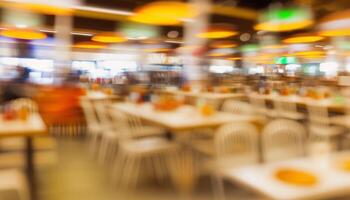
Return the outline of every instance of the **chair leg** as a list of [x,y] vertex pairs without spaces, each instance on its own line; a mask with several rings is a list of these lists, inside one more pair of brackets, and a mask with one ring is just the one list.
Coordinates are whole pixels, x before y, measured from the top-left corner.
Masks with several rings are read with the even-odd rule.
[[123,168],[125,168],[126,160],[126,158],[123,152],[121,151],[119,151],[115,159],[114,164],[112,171],[112,178],[116,184],[117,186],[121,181],[123,172]]
[[225,200],[224,183],[222,177],[219,176],[221,175],[212,175],[211,178],[213,187],[214,199],[219,200]]

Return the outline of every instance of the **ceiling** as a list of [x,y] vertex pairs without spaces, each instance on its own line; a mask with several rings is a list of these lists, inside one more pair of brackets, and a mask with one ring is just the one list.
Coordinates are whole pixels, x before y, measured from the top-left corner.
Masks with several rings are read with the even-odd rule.
[[[346,8],[350,8],[350,0],[211,0],[214,5],[219,5],[226,8],[243,8],[258,12],[266,8],[271,4],[289,4],[293,2],[298,2],[312,6],[318,19],[328,13]],[[74,23],[74,29],[85,29],[97,31],[116,31],[121,22],[117,20],[113,20],[99,19],[91,17],[74,16],[73,25]],[[84,4],[97,7],[122,10],[128,11],[132,11],[136,8],[152,1],[153,0],[84,0]],[[237,17],[220,15],[221,14],[212,14],[209,20],[213,23],[229,23],[235,25],[241,33],[254,33],[253,26],[256,21],[254,20]],[[182,37],[183,32],[183,28],[179,26],[164,26],[162,29],[162,36],[166,37],[167,31],[176,30],[180,32],[180,37]],[[49,27],[54,25],[54,16],[45,15],[45,26]],[[73,40],[78,41],[88,40],[91,38],[87,37],[75,36]],[[231,39],[234,40],[238,40],[238,37]],[[249,42],[254,42],[254,36],[253,39]]]

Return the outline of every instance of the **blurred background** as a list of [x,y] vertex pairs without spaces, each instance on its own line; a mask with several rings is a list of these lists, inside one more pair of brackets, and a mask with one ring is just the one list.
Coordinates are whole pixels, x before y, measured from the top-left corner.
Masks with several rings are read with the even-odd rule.
[[[93,0],[0,0],[0,200],[119,199],[348,199],[350,194],[349,160],[350,96],[350,0]],[[268,168],[274,174],[273,178],[267,175]],[[333,168],[332,161],[343,170]],[[330,180],[327,184],[321,180]]]

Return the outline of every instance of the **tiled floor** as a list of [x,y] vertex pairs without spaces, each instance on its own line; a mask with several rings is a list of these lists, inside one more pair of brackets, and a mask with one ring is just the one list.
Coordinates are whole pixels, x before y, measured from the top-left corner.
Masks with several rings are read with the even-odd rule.
[[[78,138],[72,139],[59,139],[58,144],[57,153],[52,155],[57,155],[57,160],[54,164],[46,165],[40,164],[37,170],[38,200],[182,200],[186,199],[197,200],[213,200],[212,187],[209,178],[202,178],[196,188],[196,192],[189,198],[185,198],[179,195],[171,184],[161,185],[152,184],[140,185],[135,191],[122,191],[117,189],[110,180],[110,171],[108,167],[99,165],[89,152],[87,143],[84,139]],[[229,183],[225,183],[225,188],[226,200],[262,200],[263,198],[243,190]],[[337,198],[337,200],[343,200],[350,199],[348,196],[341,198]]]
[[[58,142],[58,162],[53,165],[40,167],[37,171],[38,185],[38,192],[39,200],[114,200],[118,199],[147,200],[179,200],[183,199],[170,184],[164,185],[155,185],[139,186],[136,191],[123,191],[117,190],[110,181],[109,170],[104,167],[100,166],[88,151],[88,147],[85,141],[81,139],[60,139]],[[213,199],[210,182],[204,178],[197,187],[197,190],[191,199],[206,200]],[[254,196],[247,196],[240,198],[242,191],[235,189],[230,190],[227,199],[258,199]]]

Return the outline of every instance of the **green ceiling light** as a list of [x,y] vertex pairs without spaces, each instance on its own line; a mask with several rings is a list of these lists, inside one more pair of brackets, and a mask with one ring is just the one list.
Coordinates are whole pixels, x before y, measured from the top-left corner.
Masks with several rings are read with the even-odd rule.
[[120,28],[120,32],[129,39],[145,39],[157,37],[159,34],[159,29],[158,27],[144,24],[136,23],[123,23]]
[[16,9],[10,9],[6,8],[8,9],[4,9],[2,17],[3,17],[3,21],[6,26],[8,26],[20,28],[28,28],[37,27],[43,24],[43,18],[39,14],[29,11],[22,10]]
[[244,53],[248,53],[255,52],[259,51],[260,48],[259,45],[255,44],[245,44],[247,45],[242,45],[240,48],[241,52]]
[[314,23],[311,11],[307,8],[301,7],[288,7],[286,8],[274,8],[270,9],[262,14],[259,19],[259,23],[254,27],[257,30],[269,31],[274,32],[282,32],[291,31],[308,27]]
[[278,64],[284,64],[282,65],[291,64],[296,64],[297,62],[297,61],[296,57],[286,56],[281,56],[283,57],[279,57],[275,59],[275,63]]

